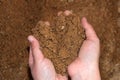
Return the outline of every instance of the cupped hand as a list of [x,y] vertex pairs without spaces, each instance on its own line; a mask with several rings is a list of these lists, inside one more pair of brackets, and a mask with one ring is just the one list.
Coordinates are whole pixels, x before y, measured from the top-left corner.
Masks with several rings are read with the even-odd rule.
[[86,18],[82,18],[82,25],[85,30],[86,37],[86,41],[85,39],[80,49],[78,56],[78,58],[70,64],[68,68],[68,72],[72,79],[73,80],[101,80],[100,75],[99,68],[99,64],[100,48],[100,44],[99,39],[96,34],[92,26],[92,25],[89,24]]
[[40,51],[40,46],[38,40],[34,38],[36,37],[33,36],[29,36],[28,39],[30,43],[29,59],[29,64],[33,78],[35,80],[67,80],[67,78],[66,77],[59,74],[56,74],[54,67],[52,63],[49,59],[45,58],[41,50]]

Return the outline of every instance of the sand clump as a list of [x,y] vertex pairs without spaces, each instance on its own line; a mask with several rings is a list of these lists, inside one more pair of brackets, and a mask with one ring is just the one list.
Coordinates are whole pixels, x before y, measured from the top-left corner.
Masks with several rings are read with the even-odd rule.
[[39,40],[41,47],[41,51],[42,49],[44,56],[45,54],[45,57],[49,58],[53,63],[57,72],[57,73],[64,74],[62,75],[66,74],[67,70],[67,66],[76,58],[79,51],[79,49],[84,39],[84,31],[82,27],[81,28],[80,20],[79,16],[78,16],[74,14],[67,16],[66,16],[63,14],[59,15],[61,16],[57,16],[53,18],[53,22],[55,22],[57,22],[53,24],[53,23],[50,26],[45,24],[45,22],[41,21],[39,21],[36,27],[32,29],[33,35]]

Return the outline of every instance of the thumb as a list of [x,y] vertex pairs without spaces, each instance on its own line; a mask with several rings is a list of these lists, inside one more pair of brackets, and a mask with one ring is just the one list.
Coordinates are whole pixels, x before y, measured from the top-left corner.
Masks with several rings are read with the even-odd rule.
[[[85,28],[86,41],[85,39],[80,49],[79,56],[80,58],[81,56],[82,55],[83,55],[87,53],[93,53],[91,54],[98,53],[99,53],[99,47],[100,49],[99,43],[99,39],[96,34],[96,33],[93,28],[88,22],[86,18],[84,18],[86,17],[82,18],[82,23],[84,30]],[[82,53],[83,54],[81,54],[81,53]]]
[[40,46],[38,41],[35,37],[30,35],[29,37],[28,35],[28,39],[30,43],[31,47],[31,52],[33,56],[33,60],[36,62],[39,60],[43,60],[44,56],[41,50],[40,51]]

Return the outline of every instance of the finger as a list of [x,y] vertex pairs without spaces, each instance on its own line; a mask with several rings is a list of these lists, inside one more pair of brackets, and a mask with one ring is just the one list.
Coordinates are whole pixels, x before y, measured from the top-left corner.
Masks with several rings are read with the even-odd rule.
[[50,24],[47,20],[45,23],[45,25],[50,26]]
[[[83,28],[85,29],[86,39],[86,41],[85,39],[80,49],[79,53],[79,57],[86,58],[85,57],[86,57],[86,53],[93,53],[90,55],[97,55],[95,56],[99,55],[97,53],[101,52],[100,51],[100,48],[99,39],[96,34],[94,30],[90,24],[88,23],[86,18],[83,18],[82,21]],[[95,53],[96,53],[96,54],[92,54]],[[80,54],[81,53],[83,54]],[[89,57],[89,56],[88,55],[88,57]],[[84,56],[84,57],[83,57],[83,56]]]
[[64,15],[66,16],[70,16],[68,15],[72,14],[72,11],[68,10],[66,10],[65,12],[64,10]]
[[88,22],[86,18],[84,18],[86,17],[82,18],[82,23],[84,30],[85,28],[86,39],[89,40],[93,40],[94,41],[98,39],[98,38],[93,28]]
[[32,67],[33,63],[33,57],[31,49],[31,48],[30,46],[29,53],[29,66]]
[[28,39],[31,45],[31,51],[33,56],[33,60],[36,62],[42,60],[43,60],[44,57],[41,50],[40,49],[39,43],[38,40],[36,40],[34,36],[29,36]]
[[57,79],[60,80],[67,80],[67,77],[65,76],[60,75],[62,74],[57,74]]
[[67,76],[63,76],[63,80],[68,80]]
[[59,16],[64,12],[61,11],[59,11],[57,15]]

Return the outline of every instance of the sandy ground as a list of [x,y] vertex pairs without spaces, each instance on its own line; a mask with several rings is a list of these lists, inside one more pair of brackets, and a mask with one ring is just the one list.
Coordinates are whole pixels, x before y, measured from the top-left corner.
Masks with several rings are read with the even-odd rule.
[[[111,0],[60,0],[62,1],[54,0],[5,0],[0,0],[0,80],[31,80],[31,78],[28,66],[28,48],[29,44],[27,40],[27,36],[33,33],[32,32],[32,31],[40,20],[46,21],[50,21],[52,24],[53,19],[56,15],[58,11],[63,11],[67,9],[71,10],[81,18],[85,15],[87,17],[89,22],[93,25],[100,39],[101,43],[101,48],[100,67],[102,79],[103,80],[120,80],[120,56],[119,58],[120,50],[120,20],[118,12],[118,8],[117,3],[119,1]],[[74,45],[78,50],[79,46],[78,45],[76,46]],[[72,33],[69,34],[72,35]],[[72,48],[71,51],[73,51]],[[76,50],[75,53],[77,53]]]

